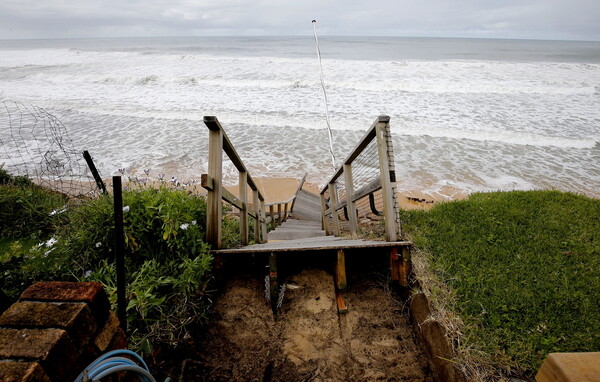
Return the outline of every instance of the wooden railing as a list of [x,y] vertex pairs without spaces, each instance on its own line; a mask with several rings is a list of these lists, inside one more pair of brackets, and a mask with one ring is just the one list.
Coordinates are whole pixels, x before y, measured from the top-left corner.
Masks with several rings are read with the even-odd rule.
[[[207,216],[206,235],[207,243],[211,245],[213,249],[222,249],[222,236],[223,200],[235,207],[239,211],[240,233],[240,245],[247,245],[249,241],[249,219],[253,219],[254,233],[254,242],[259,243],[267,242],[267,223],[273,229],[286,220],[293,207],[297,193],[288,200],[265,205],[265,200],[263,195],[237,153],[235,149],[217,118],[213,116],[204,116],[204,122],[209,130],[208,174],[201,174],[201,185],[208,191],[207,204]],[[223,186],[223,151],[227,155],[239,173],[239,192],[237,197]],[[249,208],[249,203],[248,187],[251,191],[252,208]],[[269,216],[266,218],[266,207],[269,207]],[[300,185],[299,190],[304,182],[304,178]]]
[[[342,232],[340,221],[340,211],[343,211],[343,217],[347,222],[349,232],[353,238],[357,237],[359,231],[357,203],[361,201],[367,212],[363,212],[363,216],[383,216],[385,224],[385,237],[387,241],[398,241],[401,237],[401,231],[399,219],[399,211],[395,183],[395,173],[392,143],[388,116],[379,116],[320,193],[322,214],[322,225],[328,235],[340,236]],[[361,187],[355,190],[355,180],[352,173],[356,170],[361,173]],[[379,194],[379,202],[375,203],[375,193]],[[367,151],[371,151],[372,155],[363,155]],[[364,198],[369,197],[368,207]]]

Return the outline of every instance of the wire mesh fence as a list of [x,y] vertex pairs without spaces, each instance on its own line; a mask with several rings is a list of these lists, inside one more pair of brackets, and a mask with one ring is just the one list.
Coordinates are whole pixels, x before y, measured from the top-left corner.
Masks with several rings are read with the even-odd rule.
[[[344,166],[337,171],[321,194],[325,201],[325,224],[329,232],[337,235],[348,232],[353,236],[365,229],[371,232],[375,222],[385,222],[385,236],[390,240],[395,240],[401,236],[398,203],[395,184],[395,174],[392,141],[389,129],[389,118],[382,115],[371,127],[346,160]],[[355,220],[351,214],[356,214]]]
[[64,126],[58,118],[40,107],[12,101],[3,101],[0,110],[0,165],[8,172],[14,175],[27,176],[35,183],[55,191],[61,192],[73,196],[96,196],[100,191],[82,155],[83,150],[76,149]]

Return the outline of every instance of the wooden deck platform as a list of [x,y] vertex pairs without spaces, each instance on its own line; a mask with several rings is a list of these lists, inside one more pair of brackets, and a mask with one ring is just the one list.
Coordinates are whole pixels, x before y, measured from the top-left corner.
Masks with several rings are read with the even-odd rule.
[[274,230],[268,233],[268,243],[258,244],[236,248],[232,248],[212,251],[215,255],[226,254],[280,253],[287,252],[307,252],[335,250],[378,248],[409,247],[413,243],[406,241],[391,242],[366,240],[352,240],[341,237],[327,236],[321,228],[320,217],[320,202],[318,196],[304,190],[300,190],[292,213],[293,217],[287,220]]
[[240,248],[234,248],[212,251],[214,254],[238,254],[267,253],[274,252],[278,253],[300,251],[318,251],[329,250],[366,248],[401,247],[411,246],[412,242],[406,241],[392,242],[380,241],[352,240],[331,236],[313,237],[301,239],[278,241],[274,241],[263,244],[259,244],[247,246]]

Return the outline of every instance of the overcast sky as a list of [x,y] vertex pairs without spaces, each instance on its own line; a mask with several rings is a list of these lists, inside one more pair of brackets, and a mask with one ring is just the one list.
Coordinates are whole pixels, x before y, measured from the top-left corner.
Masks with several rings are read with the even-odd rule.
[[281,0],[277,1],[257,0],[0,0],[0,38],[118,37],[125,36],[188,36],[223,35],[312,35],[311,19],[318,19],[319,35],[471,37],[550,39],[585,40],[600,41],[600,0],[363,0]]

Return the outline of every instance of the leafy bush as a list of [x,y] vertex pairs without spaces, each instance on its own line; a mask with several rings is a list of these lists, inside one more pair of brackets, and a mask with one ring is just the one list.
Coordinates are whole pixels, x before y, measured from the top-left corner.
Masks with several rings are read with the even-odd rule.
[[472,195],[468,200],[439,204],[429,211],[403,211],[406,227],[417,246],[429,253],[434,274],[457,294],[456,310],[465,323],[464,336],[461,340],[462,346],[480,350],[494,365],[529,376],[533,375],[550,352],[573,352],[597,350],[600,346],[600,279],[597,274],[600,266],[600,201],[576,195],[551,191],[531,191],[527,192],[503,192]]
[[[203,198],[191,196],[184,191],[161,189],[147,189],[138,191],[127,191],[123,193],[126,254],[128,328],[132,330],[130,341],[133,348],[148,352],[159,342],[177,343],[186,337],[193,325],[203,323],[210,301],[209,284],[212,259],[205,241],[206,204]],[[51,238],[20,240],[3,240],[0,256],[3,272],[0,278],[8,295],[14,298],[30,283],[42,280],[67,280],[98,281],[104,284],[112,303],[116,305],[116,275],[113,250],[114,240],[113,197],[104,196],[69,208],[62,215],[62,225],[58,227]],[[224,221],[225,235],[233,239],[236,221]],[[18,189],[12,198],[16,200],[39,190]],[[23,224],[11,228],[14,232],[23,234]],[[46,208],[43,213],[48,215]]]
[[[206,204],[203,198],[193,197],[182,191],[162,189],[149,189],[140,191],[128,191],[123,193],[126,254],[128,326],[133,329],[131,340],[134,347],[149,351],[157,341],[177,342],[187,336],[188,324],[201,322],[204,318],[209,303],[207,291],[212,259],[208,252],[208,247],[204,240],[204,223],[206,219]],[[116,303],[116,295],[113,247],[114,238],[113,205],[112,197],[105,196],[87,203],[69,213],[70,224],[57,232],[55,250],[42,259],[54,258],[54,264],[68,263],[70,272],[80,279],[99,281],[105,285],[112,303]]]

